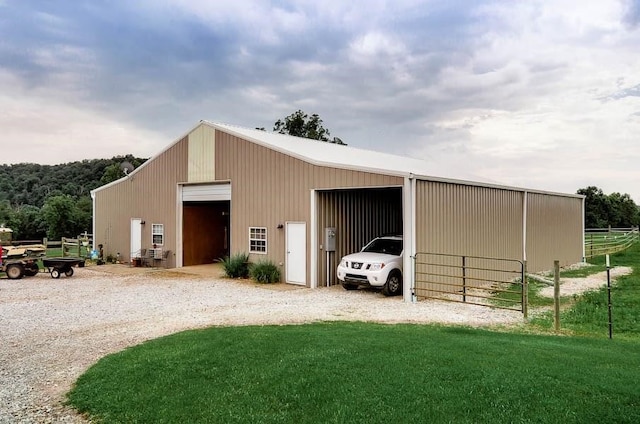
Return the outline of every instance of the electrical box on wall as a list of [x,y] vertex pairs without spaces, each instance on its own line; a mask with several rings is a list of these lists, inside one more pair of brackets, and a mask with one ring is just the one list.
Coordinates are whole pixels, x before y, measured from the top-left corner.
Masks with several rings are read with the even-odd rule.
[[325,251],[328,252],[334,252],[336,249],[336,228],[334,227],[329,227],[325,228],[325,236],[324,241]]

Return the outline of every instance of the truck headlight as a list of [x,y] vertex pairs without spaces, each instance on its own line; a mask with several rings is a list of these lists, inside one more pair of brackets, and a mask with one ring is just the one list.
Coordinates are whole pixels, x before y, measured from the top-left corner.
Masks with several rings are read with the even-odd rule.
[[344,268],[345,268],[349,267],[347,265],[347,261],[343,259],[342,259],[340,263],[340,266]]
[[379,271],[386,265],[383,263],[372,263],[369,269],[372,271]]

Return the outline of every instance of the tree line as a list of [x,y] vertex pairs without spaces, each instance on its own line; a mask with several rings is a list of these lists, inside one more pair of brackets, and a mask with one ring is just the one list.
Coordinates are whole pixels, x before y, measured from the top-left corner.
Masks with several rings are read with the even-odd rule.
[[17,240],[39,240],[45,237],[53,239],[78,235],[86,231],[91,233],[93,212],[90,191],[126,175],[121,164],[128,162],[134,167],[140,166],[146,159],[126,155],[105,159],[84,160],[57,165],[43,165],[31,163],[25,163],[9,165],[0,165],[0,224],[13,230],[13,238]]
[[629,194],[622,194],[615,192],[608,195],[604,194],[601,188],[593,186],[577,190],[577,193],[585,196],[585,228],[591,229],[600,228],[628,228],[640,225],[640,208],[632,199]]

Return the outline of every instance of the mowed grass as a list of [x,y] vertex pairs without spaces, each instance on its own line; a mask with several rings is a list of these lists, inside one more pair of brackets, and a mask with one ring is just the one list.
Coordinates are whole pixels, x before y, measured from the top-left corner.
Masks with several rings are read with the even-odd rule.
[[630,341],[515,334],[452,327],[355,323],[319,323],[310,325],[222,327],[185,332],[151,341],[103,358],[82,376],[68,396],[69,403],[98,422],[121,423],[454,423],[502,422],[531,423],[640,422],[640,344]]
[[[623,266],[631,267],[633,271],[629,275],[618,277],[612,283],[611,295],[613,338],[621,337],[640,341],[640,243],[636,243],[629,248],[623,251],[610,255],[610,267]],[[561,299],[562,310],[560,321],[562,331],[569,334],[602,337],[608,337],[609,320],[608,315],[608,295],[606,285],[606,277],[603,277],[601,289],[591,290],[578,296],[565,297]],[[531,320],[532,326],[545,330],[553,328],[553,316],[550,311]],[[606,271],[605,257],[598,257],[588,260],[595,266],[584,269],[589,270]],[[535,290],[529,297],[536,299]]]
[[58,247],[54,248],[47,248],[46,255],[46,257],[62,257],[62,248]]

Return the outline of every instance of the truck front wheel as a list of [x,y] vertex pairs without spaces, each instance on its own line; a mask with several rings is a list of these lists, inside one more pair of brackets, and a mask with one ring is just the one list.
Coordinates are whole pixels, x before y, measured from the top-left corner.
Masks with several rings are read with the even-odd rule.
[[397,270],[393,270],[389,275],[386,283],[383,287],[382,293],[386,296],[394,296],[402,294],[402,274]]

